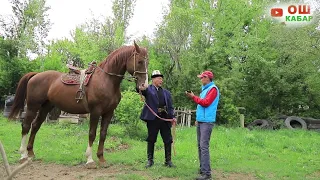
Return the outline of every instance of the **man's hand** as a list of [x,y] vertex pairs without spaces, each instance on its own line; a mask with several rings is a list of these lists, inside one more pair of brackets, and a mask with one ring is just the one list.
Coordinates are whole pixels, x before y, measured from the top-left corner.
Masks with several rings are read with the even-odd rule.
[[146,90],[147,86],[148,85],[142,84],[140,85],[139,86],[139,90],[142,91]]
[[194,93],[191,91],[189,94],[186,90],[185,94],[186,92],[187,97],[192,98],[194,97]]
[[198,121],[195,121],[195,126],[198,126]]
[[172,125],[177,124],[177,122],[176,118],[173,118],[173,122],[172,120],[171,123]]

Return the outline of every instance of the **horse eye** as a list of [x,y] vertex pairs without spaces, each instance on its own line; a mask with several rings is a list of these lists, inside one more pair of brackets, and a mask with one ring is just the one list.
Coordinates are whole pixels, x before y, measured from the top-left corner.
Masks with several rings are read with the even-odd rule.
[[143,64],[143,61],[139,61],[138,64],[141,64],[139,65]]

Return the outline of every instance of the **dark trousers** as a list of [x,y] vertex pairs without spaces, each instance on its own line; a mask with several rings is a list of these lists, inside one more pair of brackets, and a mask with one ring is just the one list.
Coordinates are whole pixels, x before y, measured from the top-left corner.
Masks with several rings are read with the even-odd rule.
[[210,158],[209,146],[210,140],[211,135],[213,127],[214,127],[214,123],[208,123],[198,122],[197,131],[198,152],[199,156],[200,166],[200,170],[203,174],[210,175],[211,175]]
[[166,121],[156,118],[155,120],[151,120],[147,121],[148,136],[146,140],[147,142],[151,143],[155,143],[157,140],[158,132],[160,131],[161,136],[164,143],[165,144],[170,144],[174,141],[172,141],[171,127],[171,122]]

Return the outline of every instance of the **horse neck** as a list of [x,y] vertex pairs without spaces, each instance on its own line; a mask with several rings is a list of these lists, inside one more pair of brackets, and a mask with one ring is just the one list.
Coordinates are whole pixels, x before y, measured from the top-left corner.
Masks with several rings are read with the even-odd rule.
[[110,59],[108,63],[107,61],[102,68],[105,72],[115,74],[115,75],[107,75],[109,76],[108,79],[113,82],[111,83],[116,86],[119,86],[122,81],[123,78],[116,75],[124,76],[124,75],[126,71],[126,60],[119,60],[118,64],[117,61],[118,60],[114,60]]

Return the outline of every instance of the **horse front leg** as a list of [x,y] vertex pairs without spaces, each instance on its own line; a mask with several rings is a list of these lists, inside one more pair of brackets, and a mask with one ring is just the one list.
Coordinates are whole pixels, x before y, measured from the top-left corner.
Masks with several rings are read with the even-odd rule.
[[90,169],[95,168],[96,168],[96,165],[92,157],[92,146],[96,136],[96,132],[99,119],[100,116],[98,115],[90,114],[90,120],[89,137],[89,141],[88,146],[86,152],[87,161],[86,163],[86,167]]
[[99,160],[99,165],[102,167],[107,167],[106,161],[104,157],[104,143],[106,138],[107,132],[108,127],[111,121],[111,119],[113,115],[113,111],[107,113],[102,116],[100,132],[100,135],[99,144],[97,152],[97,156]]

